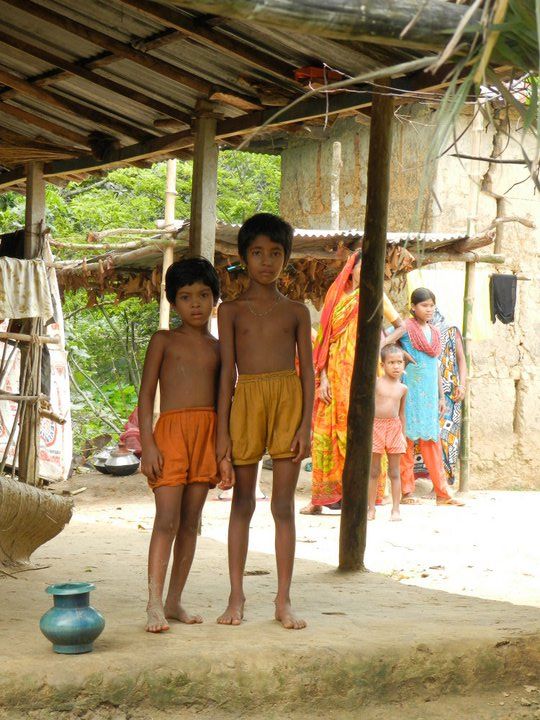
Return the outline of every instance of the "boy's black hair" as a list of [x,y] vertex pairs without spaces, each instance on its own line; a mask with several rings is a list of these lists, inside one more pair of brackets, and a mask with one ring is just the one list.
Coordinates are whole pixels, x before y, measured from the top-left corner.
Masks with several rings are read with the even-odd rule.
[[270,238],[274,242],[279,244],[284,248],[285,264],[287,263],[291,255],[294,231],[292,226],[282,218],[276,215],[269,213],[257,213],[244,222],[238,233],[238,251],[242,260],[246,261],[247,251],[250,246],[258,235],[264,235]]
[[220,295],[220,289],[219,278],[215,269],[211,263],[206,259],[202,257],[193,257],[177,261],[171,264],[166,273],[165,280],[165,286],[166,296],[169,303],[174,304],[178,290],[182,287],[191,285],[198,281],[208,286],[212,292],[214,302],[217,303]]
[[436,298],[434,293],[430,290],[426,288],[421,287],[416,289],[412,292],[410,301],[412,305],[414,305],[424,301],[431,300],[436,304]]
[[384,362],[388,356],[396,354],[400,354],[404,357],[404,352],[401,346],[394,344],[384,345],[381,351],[380,355],[381,357],[381,361]]

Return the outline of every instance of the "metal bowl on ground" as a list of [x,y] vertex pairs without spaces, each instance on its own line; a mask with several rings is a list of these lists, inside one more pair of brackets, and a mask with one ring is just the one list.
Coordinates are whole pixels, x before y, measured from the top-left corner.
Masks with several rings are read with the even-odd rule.
[[113,449],[114,448],[108,447],[103,448],[96,454],[92,460],[92,464],[96,470],[100,472],[105,474],[109,474],[109,470],[106,466],[106,462],[108,459]]
[[124,476],[134,474],[139,468],[139,459],[126,447],[124,443],[119,443],[118,447],[113,449],[105,463],[106,472],[118,476]]

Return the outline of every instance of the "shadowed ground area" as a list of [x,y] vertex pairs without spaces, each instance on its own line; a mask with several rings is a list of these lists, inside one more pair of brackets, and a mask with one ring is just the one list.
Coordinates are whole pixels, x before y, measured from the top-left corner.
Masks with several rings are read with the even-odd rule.
[[[388,702],[406,718],[463,717],[465,698],[484,696],[475,718],[537,718],[540,669],[540,616],[537,573],[539,548],[533,536],[539,497],[533,493],[477,494],[465,508],[437,508],[431,503],[403,509],[403,523],[388,523],[388,507],[381,508],[370,528],[368,565],[379,571],[345,576],[334,571],[339,518],[299,516],[294,603],[310,624],[304,632],[285,631],[272,618],[275,575],[269,502],[259,501],[253,524],[253,551],[248,562],[246,623],[235,629],[215,624],[227,598],[226,525],[229,503],[211,499],[206,506],[203,533],[185,599],[188,608],[202,613],[206,622],[198,627],[173,624],[169,632],[155,637],[144,632],[145,566],[152,514],[152,499],[140,476],[117,480],[105,476],[79,475],[70,481],[70,488],[88,487],[77,499],[74,517],[67,529],[33,556],[37,569],[0,580],[0,718],[73,716],[98,718],[225,717],[231,713],[259,720],[286,715],[296,718],[347,718],[360,707],[365,720],[380,718]],[[47,583],[89,579],[97,585],[91,601],[105,616],[107,625],[92,654],[77,656],[56,656],[38,630],[38,619],[49,606]],[[444,700],[444,714],[434,714]],[[499,601],[505,597],[526,606]]]

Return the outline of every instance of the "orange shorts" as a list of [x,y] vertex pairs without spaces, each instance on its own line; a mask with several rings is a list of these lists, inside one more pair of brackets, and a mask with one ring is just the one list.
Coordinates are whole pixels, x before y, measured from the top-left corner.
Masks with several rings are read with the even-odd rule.
[[149,485],[153,491],[158,487],[184,485],[194,483],[209,483],[210,487],[215,487],[217,480],[217,468],[215,446],[216,416],[214,408],[188,408],[161,413],[154,429],[155,442],[163,457],[163,465],[161,477],[153,483],[149,481]]
[[373,433],[373,448],[372,452],[378,454],[403,454],[406,450],[406,443],[401,422],[398,416],[393,418],[374,418]]

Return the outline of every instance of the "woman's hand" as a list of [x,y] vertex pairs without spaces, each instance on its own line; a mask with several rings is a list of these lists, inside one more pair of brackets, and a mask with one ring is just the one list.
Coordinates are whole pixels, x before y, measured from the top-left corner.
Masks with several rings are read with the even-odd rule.
[[446,400],[444,395],[439,397],[439,404],[438,406],[439,410],[439,414],[443,417],[446,411]]
[[458,385],[456,388],[455,393],[455,397],[456,401],[463,401],[466,395],[466,386],[464,385]]
[[148,479],[151,483],[155,483],[161,476],[163,465],[163,457],[156,444],[154,444],[149,447],[144,449],[141,459],[141,471]]
[[418,365],[415,359],[407,352],[403,350],[403,351],[404,358],[406,366],[408,364]]
[[320,399],[326,404],[330,403],[332,399],[332,392],[328,377],[324,369],[321,373],[319,386],[318,391]]

